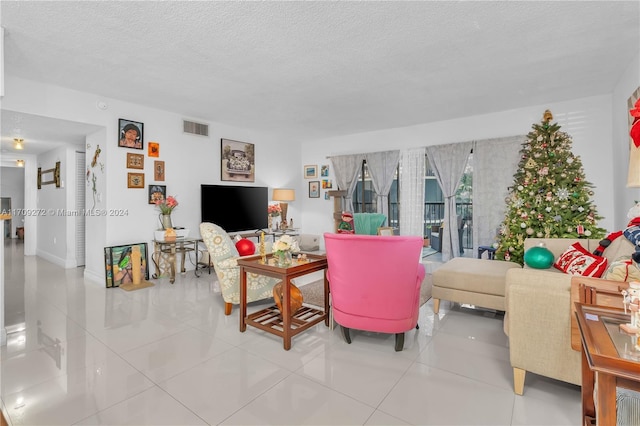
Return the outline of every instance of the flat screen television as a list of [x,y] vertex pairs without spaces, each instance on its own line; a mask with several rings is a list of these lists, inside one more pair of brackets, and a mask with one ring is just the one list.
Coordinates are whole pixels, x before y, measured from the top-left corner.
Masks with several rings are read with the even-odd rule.
[[268,187],[257,187],[201,184],[201,222],[210,222],[219,226],[228,232],[250,231],[268,228]]

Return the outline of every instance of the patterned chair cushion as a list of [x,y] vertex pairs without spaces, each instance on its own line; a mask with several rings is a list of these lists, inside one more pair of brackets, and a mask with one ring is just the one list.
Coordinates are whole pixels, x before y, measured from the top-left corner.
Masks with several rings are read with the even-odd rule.
[[[240,304],[240,269],[237,263],[239,254],[228,234],[220,227],[211,223],[202,223],[200,226],[200,233],[209,253],[217,276],[219,281],[223,298],[226,303]],[[266,299],[273,297],[272,290],[274,285],[280,281],[278,279],[250,273],[247,276],[247,302]]]

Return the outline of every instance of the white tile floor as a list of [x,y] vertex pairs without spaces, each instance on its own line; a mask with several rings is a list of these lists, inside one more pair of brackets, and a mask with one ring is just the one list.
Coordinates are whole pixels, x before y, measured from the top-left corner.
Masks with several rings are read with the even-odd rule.
[[580,425],[580,388],[531,374],[527,376],[524,396],[516,396],[512,390],[512,372],[500,315],[443,303],[439,316],[434,316],[430,302],[421,308],[418,330],[407,332],[404,352],[394,352],[394,336],[353,331],[351,345],[345,344],[338,327],[331,331],[322,324],[294,338],[291,351],[283,351],[281,340],[251,327],[244,334],[238,331],[237,309],[226,318],[221,297],[215,290],[215,275],[204,274],[197,279],[192,272],[179,276],[173,286],[165,279],[153,280],[156,286],[132,292],[83,281],[81,269],[66,270],[35,257],[23,257],[21,244],[13,241],[5,249],[6,260],[7,314],[13,318],[24,317],[24,326],[9,335],[8,344],[1,351],[1,399],[10,424],[194,425],[198,424],[441,425]]

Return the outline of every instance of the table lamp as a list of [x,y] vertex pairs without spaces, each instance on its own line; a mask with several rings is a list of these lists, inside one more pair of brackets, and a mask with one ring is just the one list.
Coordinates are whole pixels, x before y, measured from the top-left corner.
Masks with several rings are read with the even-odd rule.
[[281,214],[283,223],[287,225],[287,211],[288,205],[286,201],[295,201],[295,189],[277,188],[273,189],[272,199],[275,201],[280,201]]

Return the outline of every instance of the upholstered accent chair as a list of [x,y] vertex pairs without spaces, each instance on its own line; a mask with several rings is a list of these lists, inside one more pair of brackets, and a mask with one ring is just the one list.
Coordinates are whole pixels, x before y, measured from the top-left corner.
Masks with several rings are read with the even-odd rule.
[[[233,242],[227,233],[220,227],[212,223],[202,222],[200,226],[200,233],[208,252],[220,284],[222,294],[225,304],[225,315],[231,315],[232,305],[240,303],[240,268],[237,264],[237,260],[240,256]],[[255,274],[247,273],[247,302],[273,298],[272,288],[279,281],[278,279]]]
[[395,351],[402,351],[404,344],[404,332],[416,327],[418,316],[421,284],[425,275],[424,267],[420,261],[423,243],[423,238],[415,236],[378,236],[324,233],[324,237],[328,268],[327,273],[332,301],[333,318],[341,327],[346,342],[351,344],[350,329],[395,334]]
[[355,234],[368,235],[376,235],[378,228],[384,226],[387,219],[386,215],[379,213],[354,213],[353,217],[354,219],[354,224]]

